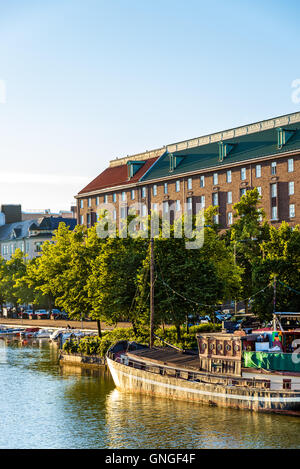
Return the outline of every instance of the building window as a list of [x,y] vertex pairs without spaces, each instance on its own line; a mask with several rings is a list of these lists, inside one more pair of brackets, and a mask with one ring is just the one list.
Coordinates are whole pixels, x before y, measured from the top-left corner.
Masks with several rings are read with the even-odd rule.
[[288,172],[293,172],[294,170],[294,160],[292,159],[288,159]]
[[131,200],[134,200],[135,198],[135,191],[133,188],[131,191]]
[[230,191],[228,192],[227,193],[227,202],[228,204],[232,204],[232,192]]
[[164,183],[164,194],[168,194],[168,183]]
[[87,225],[89,226],[91,222],[91,215],[89,212],[87,215]]
[[277,164],[276,162],[272,162],[271,165],[271,175],[276,175],[276,168]]
[[246,168],[244,167],[242,168],[241,169],[241,180],[246,180]]
[[163,204],[163,213],[168,213],[169,211],[169,203],[168,201],[164,201]]
[[104,203],[107,204],[108,202],[108,195],[104,195]]
[[213,185],[217,185],[218,183],[218,173],[214,173],[213,176]]
[[188,197],[187,200],[187,209],[188,211],[192,211],[193,206],[192,205],[192,197]]
[[147,207],[144,203],[142,206],[142,215],[143,217],[147,216]]
[[213,206],[217,206],[218,204],[218,193],[213,193]]
[[181,207],[180,200],[176,200],[175,207],[176,211],[180,211],[181,209]]
[[146,187],[142,187],[141,192],[141,197],[144,198],[146,197]]
[[98,206],[100,202],[100,198],[98,195],[96,198],[96,205]]
[[201,202],[202,209],[205,208],[205,197],[203,194],[200,198],[200,202]]
[[80,208],[83,209],[84,207],[84,202],[82,198],[80,201]]
[[271,214],[272,220],[277,220],[277,206],[273,206],[272,209]]
[[232,171],[230,170],[228,170],[226,174],[226,179],[227,183],[231,183],[232,181]]
[[113,202],[115,203],[117,199],[117,197],[116,193],[113,193]]
[[203,188],[205,187],[205,176],[203,175],[201,176],[200,177],[200,187]]
[[88,198],[88,207],[91,207],[91,198]]
[[242,188],[241,190],[240,188],[240,197],[242,197],[242,196],[246,195],[246,188]]
[[187,182],[187,186],[188,190],[192,190],[192,178],[188,178]]
[[84,223],[84,217],[82,214],[80,217],[80,224],[83,225]]
[[152,206],[152,211],[154,212],[158,212],[158,204],[157,203],[153,203]]
[[288,190],[288,194],[290,195],[294,195],[294,183],[292,180],[290,183],[289,181]]
[[113,211],[113,220],[115,221],[117,218],[117,212],[115,208]]
[[219,215],[217,214],[218,215],[214,215],[213,220],[214,223],[217,224],[219,223]]
[[121,195],[121,198],[124,203],[126,200],[126,193],[124,190]]
[[127,215],[127,207],[121,207],[121,219],[125,219]]
[[153,185],[153,196],[157,196],[157,185],[155,185],[157,184]]
[[271,184],[271,197],[277,197],[277,184]]
[[228,212],[228,225],[231,225],[232,223],[232,212]]
[[255,168],[256,174],[256,178],[260,178],[261,176],[261,165],[256,165],[256,170]]
[[260,196],[262,195],[262,189],[259,185],[257,188],[257,189]]
[[290,204],[289,207],[289,216],[290,218],[294,218],[295,216],[295,204]]
[[175,188],[176,192],[180,192],[180,182],[178,179],[175,183]]

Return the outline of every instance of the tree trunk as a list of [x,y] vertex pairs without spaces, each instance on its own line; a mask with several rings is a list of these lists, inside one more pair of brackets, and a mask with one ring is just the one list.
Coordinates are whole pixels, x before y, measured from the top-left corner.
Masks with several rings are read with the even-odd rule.
[[131,321],[133,330],[136,337],[138,335],[138,331],[134,320]]
[[248,300],[249,299],[245,300],[244,304],[245,306],[245,314],[248,314]]
[[101,338],[102,337],[101,324],[100,320],[97,320],[97,322],[98,336]]

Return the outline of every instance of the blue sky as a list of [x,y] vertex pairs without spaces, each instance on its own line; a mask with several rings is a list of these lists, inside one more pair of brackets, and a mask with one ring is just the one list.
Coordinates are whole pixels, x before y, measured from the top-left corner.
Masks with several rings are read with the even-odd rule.
[[300,5],[298,1],[198,0],[18,0],[0,1],[0,84],[5,85],[5,100],[0,98],[0,203],[21,203],[24,209],[50,208],[54,210],[69,208],[76,193],[107,166],[110,159],[159,147],[166,144],[299,110],[299,104],[293,103],[291,83],[300,77],[299,56],[300,33],[299,24]]

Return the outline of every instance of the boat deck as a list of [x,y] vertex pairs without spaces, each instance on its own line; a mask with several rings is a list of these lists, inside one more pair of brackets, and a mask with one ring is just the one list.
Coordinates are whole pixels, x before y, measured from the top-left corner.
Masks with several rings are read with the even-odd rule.
[[188,369],[199,371],[199,358],[198,354],[192,354],[180,352],[174,349],[168,348],[157,348],[155,347],[151,349],[147,349],[147,348],[129,352],[126,353],[129,358],[138,360],[148,364],[153,363],[151,364],[161,365],[179,368]]
[[[155,347],[151,349],[147,348],[128,352],[126,354],[130,360],[136,361],[145,365],[152,366],[162,366],[166,368],[170,367],[179,370],[195,372],[200,376],[211,376],[211,379],[218,378],[229,378],[229,375],[221,375],[200,371],[200,363],[198,354],[185,353],[169,348],[161,348]],[[270,390],[279,390],[283,388],[283,379],[291,379],[291,390],[300,390],[300,373],[296,373],[269,371],[246,368],[242,368],[242,373],[240,377],[236,377],[237,380],[241,380],[241,382],[248,380],[256,380],[257,382],[270,381]]]

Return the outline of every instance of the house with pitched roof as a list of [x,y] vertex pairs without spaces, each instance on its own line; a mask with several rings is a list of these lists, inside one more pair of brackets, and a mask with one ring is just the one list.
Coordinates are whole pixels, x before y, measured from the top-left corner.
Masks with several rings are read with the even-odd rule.
[[8,261],[18,248],[26,255],[29,260],[40,255],[42,251],[42,246],[45,241],[51,241],[55,230],[56,230],[61,222],[65,223],[72,231],[76,225],[76,220],[74,219],[58,217],[43,217],[38,219],[34,219],[0,225],[0,248],[1,256]]

